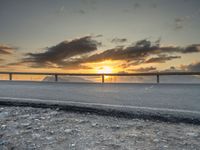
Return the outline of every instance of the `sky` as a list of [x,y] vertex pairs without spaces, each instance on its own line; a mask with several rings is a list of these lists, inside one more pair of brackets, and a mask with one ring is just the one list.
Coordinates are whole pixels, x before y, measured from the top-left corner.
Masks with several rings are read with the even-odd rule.
[[0,71],[15,71],[38,72],[53,72],[96,73],[107,72],[111,73],[126,72],[135,72],[176,71],[200,71],[200,0],[0,0]]

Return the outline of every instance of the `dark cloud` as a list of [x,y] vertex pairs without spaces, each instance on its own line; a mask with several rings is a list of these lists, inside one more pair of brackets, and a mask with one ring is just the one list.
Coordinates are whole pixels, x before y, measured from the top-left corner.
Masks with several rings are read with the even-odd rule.
[[129,41],[125,38],[114,38],[110,41],[113,43],[123,43]]
[[157,60],[157,62],[165,62],[169,60],[180,58],[180,56],[171,56],[171,54],[175,53],[186,54],[184,53],[189,53],[200,52],[200,51],[194,50],[194,47],[198,45],[192,45],[193,49],[191,50],[190,46],[189,46],[185,48],[169,46],[160,46],[160,45],[157,41],[153,43],[153,42],[146,40],[143,40],[136,42],[134,45],[126,47],[118,47],[111,49],[105,51],[101,53],[95,54],[83,59],[82,58],[75,60],[77,61],[75,62],[80,61],[80,63],[93,62],[98,62],[106,60],[123,60],[129,62],[140,63],[144,63],[148,57],[157,55],[156,56],[156,57],[146,61],[149,63]]
[[107,60],[118,60],[123,61],[127,64],[122,67],[125,68],[132,66],[136,66],[144,63],[164,63],[171,60],[182,58],[177,54],[185,54],[196,53],[200,52],[199,48],[199,44],[190,45],[186,47],[170,46],[160,46],[160,40],[153,42],[145,39],[138,41],[133,44],[126,47],[122,46],[111,49],[105,50],[98,53],[90,53],[96,51],[100,43],[94,40],[90,36],[84,37],[70,41],[65,41],[55,46],[48,48],[45,52],[39,53],[30,53],[26,55],[29,56],[22,61],[28,63],[32,63],[31,67],[46,67],[69,68],[86,68],[85,63],[92,63],[99,62]]
[[179,59],[182,57],[180,56],[170,56],[164,55],[160,55],[156,57],[153,57],[145,61],[145,63],[166,63],[164,62],[169,61],[175,59]]
[[59,65],[65,64],[65,60],[70,59],[73,57],[79,56],[83,54],[87,54],[87,53],[95,51],[99,45],[101,45],[102,44],[98,42],[94,40],[93,40],[91,36],[87,36],[77,39],[75,39],[71,41],[64,41],[55,46],[48,48],[47,49],[45,52],[39,53],[28,53],[27,56],[29,56],[22,61],[27,62],[31,62],[35,63],[36,66],[41,66],[39,67],[46,66],[52,66],[52,64]]
[[86,60],[85,58],[85,62],[98,62],[106,60],[121,60],[130,61],[134,61],[138,60],[143,59],[151,53],[153,53],[159,48],[156,44],[152,44],[150,41],[144,40],[140,40],[142,41],[135,42],[137,43],[132,46],[126,47],[118,47],[111,49],[105,51],[101,53],[95,54],[91,56],[89,56]]

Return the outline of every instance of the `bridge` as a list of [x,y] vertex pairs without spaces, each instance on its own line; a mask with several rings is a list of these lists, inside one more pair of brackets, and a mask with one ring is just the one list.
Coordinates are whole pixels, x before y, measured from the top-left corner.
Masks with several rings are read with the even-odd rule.
[[0,74],[9,75],[9,80],[12,81],[13,79],[13,75],[50,75],[55,77],[55,82],[59,81],[58,80],[58,76],[101,76],[102,80],[101,79],[102,83],[105,83],[105,76],[156,76],[157,80],[155,81],[158,83],[160,83],[160,76],[164,76],[181,75],[179,76],[188,75],[200,75],[200,72],[157,72],[139,73],[99,73],[101,74],[97,73],[53,73],[45,72],[47,73],[41,72],[0,72]]
[[[140,117],[150,119],[157,119],[166,121],[196,123],[200,124],[200,84],[165,84],[160,82],[160,76],[173,75],[200,75],[200,72],[168,72],[142,73],[120,74],[87,74],[65,73],[41,73],[11,72],[0,72],[0,75],[5,74],[9,75],[9,81],[0,81],[0,105],[15,106],[47,107],[56,107],[70,111],[79,111],[92,112],[110,115],[125,116]],[[124,83],[113,84],[111,83],[105,83],[104,78],[106,76],[156,76],[157,78],[155,83],[130,84]],[[101,76],[104,84],[92,83],[69,83],[57,82],[60,75],[75,76]],[[55,77],[55,82],[51,82],[13,81],[13,75],[50,75]]]

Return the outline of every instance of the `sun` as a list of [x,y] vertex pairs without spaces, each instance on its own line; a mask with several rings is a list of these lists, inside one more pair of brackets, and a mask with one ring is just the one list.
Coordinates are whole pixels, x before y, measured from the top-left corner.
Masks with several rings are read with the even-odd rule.
[[106,73],[107,74],[112,73],[112,68],[108,66],[104,66],[102,67],[101,67],[97,69],[97,73],[102,74],[102,73]]

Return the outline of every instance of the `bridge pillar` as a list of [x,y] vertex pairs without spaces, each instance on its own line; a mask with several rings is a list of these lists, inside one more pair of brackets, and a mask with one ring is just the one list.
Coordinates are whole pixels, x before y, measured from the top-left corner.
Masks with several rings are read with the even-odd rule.
[[104,83],[105,82],[103,73],[102,75],[102,83]]
[[159,75],[157,73],[156,77],[157,75],[157,83],[160,83]]
[[9,80],[12,81],[12,73],[9,73]]
[[58,76],[59,75],[55,74],[55,82],[58,82]]

